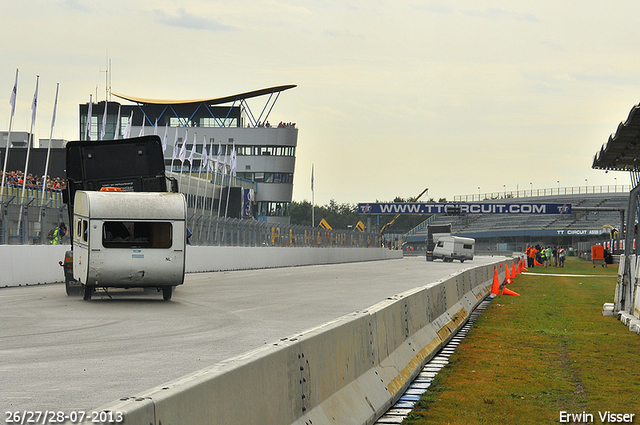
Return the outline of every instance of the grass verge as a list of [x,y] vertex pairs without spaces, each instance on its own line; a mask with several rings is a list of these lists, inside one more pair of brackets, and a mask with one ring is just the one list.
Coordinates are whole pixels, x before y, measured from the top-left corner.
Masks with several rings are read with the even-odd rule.
[[[603,303],[613,301],[616,279],[617,267],[603,268],[575,258],[568,258],[564,269],[535,267],[529,271],[543,275],[519,275],[508,287],[522,296],[497,296],[476,322],[450,359],[450,364],[443,368],[432,385],[402,424],[462,424],[534,424],[561,423],[561,412],[593,414],[593,420],[586,423],[607,423],[600,420],[599,412],[635,414],[633,423],[640,423],[640,336],[631,332],[614,317],[605,317],[601,314]],[[579,277],[551,276],[558,273],[583,275]]]

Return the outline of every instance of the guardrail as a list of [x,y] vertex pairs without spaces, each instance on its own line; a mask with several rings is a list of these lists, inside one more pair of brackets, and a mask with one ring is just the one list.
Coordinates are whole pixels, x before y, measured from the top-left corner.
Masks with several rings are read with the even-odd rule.
[[552,188],[546,188],[510,191],[505,190],[493,192],[464,195],[455,195],[453,201],[456,202],[469,202],[491,200],[521,198],[532,197],[586,194],[621,193],[628,193],[632,189],[632,185],[617,185],[583,186],[562,187]]
[[125,397],[96,409],[95,411],[122,415],[126,424],[210,424],[260,424],[264,425],[342,423],[360,424],[372,423],[397,401],[424,364],[462,327],[475,307],[490,293],[494,272],[494,266],[498,266],[500,282],[504,279],[504,261],[463,271],[439,281],[390,298],[363,311],[353,313],[313,329],[231,359],[131,397]]

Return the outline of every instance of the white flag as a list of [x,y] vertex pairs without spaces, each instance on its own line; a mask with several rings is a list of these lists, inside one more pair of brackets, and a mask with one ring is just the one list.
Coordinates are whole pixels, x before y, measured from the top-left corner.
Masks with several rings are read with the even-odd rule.
[[58,98],[58,94],[59,84],[58,82],[56,90],[56,94],[54,104],[53,114],[52,117],[51,127],[53,130],[53,128],[55,124],[57,108]]
[[[167,122],[165,129],[164,136],[162,140],[162,148],[163,154],[165,153],[167,146],[167,136],[168,128],[168,124]],[[157,121],[156,122],[157,124]]]
[[86,134],[86,140],[90,140],[91,134],[91,127],[92,107],[92,96],[90,93],[90,100],[89,104],[87,117]]
[[142,125],[139,135],[139,137],[145,136],[144,135],[145,128],[146,114],[143,114],[143,121]]
[[186,157],[186,148],[188,136],[188,132],[186,133],[185,134],[185,138],[182,145],[181,150],[180,148],[179,158],[183,163]]
[[237,160],[235,147],[235,143],[234,141],[233,145],[230,162],[231,162],[231,175],[234,177],[236,177],[237,164]]
[[[209,149],[209,153],[207,165],[207,171],[212,171],[213,169],[212,165],[213,159],[213,139],[209,140],[211,141]],[[205,138],[206,140],[206,135]]]
[[173,146],[172,157],[172,161],[176,159],[178,154],[178,128],[176,128],[175,133],[175,138]]
[[191,167],[193,166],[193,162],[195,151],[196,153],[197,139],[197,135],[195,136],[194,137],[194,144],[193,142],[192,148],[190,152],[189,159],[188,158]]
[[202,161],[200,166],[200,170],[202,170],[203,166],[205,167],[205,171],[209,171],[209,160],[208,153],[206,145],[206,135],[203,140],[203,144]]
[[16,102],[17,93],[18,75],[18,70],[16,70],[16,76],[14,86],[11,95],[10,99],[11,109],[11,117],[15,116],[14,115]]
[[108,105],[108,101],[105,100],[105,104],[103,116],[102,125],[101,129],[100,140],[103,140],[105,136],[106,132],[107,113]]
[[154,130],[154,135],[155,135],[159,134],[157,132],[157,127],[158,121],[157,123],[157,118],[155,119]]
[[114,136],[114,140],[116,140],[119,138],[120,134],[120,128],[121,124],[120,121],[121,111],[121,107],[119,104],[115,128]]
[[36,83],[36,87],[32,104],[32,123],[35,123],[36,117],[37,104],[38,92],[39,78],[38,78]]
[[227,174],[227,160],[226,145],[225,148],[225,153],[222,166],[223,168],[222,170],[225,175]]
[[123,136],[125,139],[130,137],[130,133],[133,119],[133,111],[131,111],[131,114],[126,126],[124,132]]

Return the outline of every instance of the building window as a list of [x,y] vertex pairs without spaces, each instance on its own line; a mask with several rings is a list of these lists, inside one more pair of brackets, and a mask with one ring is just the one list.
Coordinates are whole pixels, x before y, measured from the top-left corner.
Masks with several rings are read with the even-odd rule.
[[261,201],[257,203],[257,211],[259,216],[276,216],[278,217],[289,216],[289,202],[279,202]]
[[[266,146],[244,145],[236,145],[236,151],[238,156],[291,156],[291,157],[295,156],[295,147],[289,146]],[[230,146],[229,151],[230,153],[231,148]]]

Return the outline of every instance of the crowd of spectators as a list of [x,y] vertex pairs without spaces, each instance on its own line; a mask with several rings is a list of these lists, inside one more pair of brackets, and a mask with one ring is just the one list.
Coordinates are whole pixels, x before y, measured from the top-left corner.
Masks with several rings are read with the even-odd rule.
[[[290,123],[292,122],[286,123],[281,121],[278,125],[277,127],[280,128],[295,128],[296,123]],[[270,121],[267,121],[263,122],[258,122],[257,127],[260,128],[270,128],[273,126],[268,122]],[[250,124],[246,125],[249,129],[250,125]]]
[[[24,173],[19,170],[17,171],[8,171],[4,173],[4,182],[5,186],[11,186],[22,187],[25,180]],[[48,175],[47,182],[47,190],[56,191],[61,191],[66,188],[66,181],[62,178],[58,177],[54,178]],[[43,184],[43,176],[35,176],[30,173],[26,177],[26,187],[31,188],[42,188]]]

